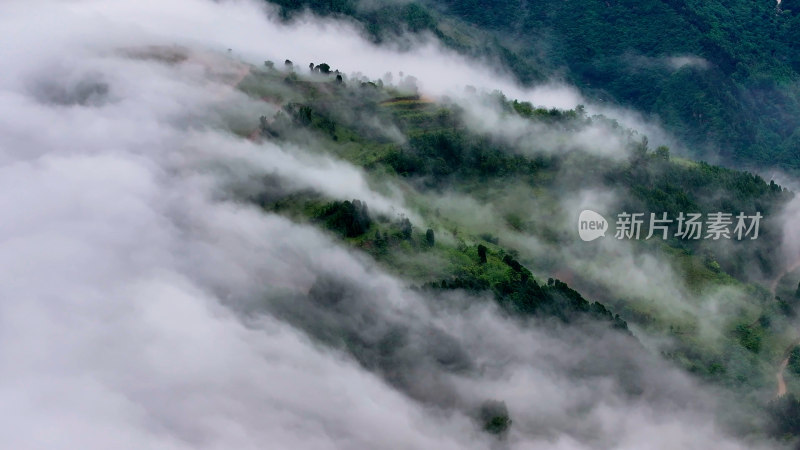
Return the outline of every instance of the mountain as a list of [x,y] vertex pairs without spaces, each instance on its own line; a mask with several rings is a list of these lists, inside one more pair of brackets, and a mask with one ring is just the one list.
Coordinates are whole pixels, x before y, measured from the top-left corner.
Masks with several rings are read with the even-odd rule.
[[[446,304],[448,292],[461,292],[479,304],[489,298],[516,320],[534,320],[547,329],[556,322],[573,327],[573,333],[593,335],[596,325],[638,342],[662,335],[667,341],[655,347],[665,358],[697,378],[737,399],[735,408],[751,412],[731,419],[730,426],[759,435],[800,432],[782,414],[795,406],[791,396],[782,399],[786,405],[773,404],[778,356],[792,347],[793,321],[798,299],[786,271],[782,254],[774,251],[784,238],[780,215],[795,195],[760,176],[672,157],[668,147],[649,148],[646,138],[601,115],[590,116],[583,110],[544,109],[494,93],[467,91],[461,97],[437,100],[422,97],[404,79],[393,85],[365,78],[348,78],[326,64],[298,69],[289,61],[251,70],[238,86],[245,93],[281,107],[274,115],[261,117],[258,133],[242,132],[257,142],[321,149],[364,169],[377,192],[401,192],[413,212],[374,210],[366,199],[337,200],[313,191],[281,193],[279,178],[264,178],[264,189],[249,192],[247,198],[267,211],[327,230],[349,246],[372,257],[385,269]],[[686,210],[708,215],[718,211],[757,212],[764,215],[757,240],[688,240],[677,237],[678,223],[671,221],[664,238],[648,239],[646,226],[638,239],[581,243],[574,232],[575,212],[581,205],[601,211],[645,211],[676,217]],[[314,336],[347,335],[342,344],[355,358],[425,402],[410,381],[396,372],[393,352],[377,359],[369,339],[356,329],[320,331],[316,324],[296,318]],[[319,307],[338,309],[352,288],[324,278],[310,290]],[[597,135],[612,143],[613,153],[602,152],[583,138]],[[643,381],[624,381],[633,396],[642,395]],[[581,364],[600,364],[589,355]],[[458,372],[473,370],[458,363]],[[283,313],[293,317],[290,306]]]
[[789,449],[800,444],[800,202],[792,142],[797,115],[792,1],[776,4],[584,1],[498,2],[405,1],[122,0],[0,1],[0,33],[18,44],[0,47],[6,76],[0,77],[0,301],[0,442],[13,449],[532,449]]
[[612,0],[493,1],[489,0],[406,2],[377,4],[355,0],[329,1],[302,1],[276,0],[287,17],[308,7],[317,14],[352,17],[364,26],[365,31],[378,42],[402,31],[430,33],[450,47],[471,55],[488,55],[510,70],[522,84],[530,84],[554,79],[573,84],[594,101],[622,105],[644,113],[686,143],[694,156],[751,168],[777,168],[790,171],[800,169],[800,134],[800,91],[798,87],[800,68],[800,5],[791,1],[777,2],[720,1]]

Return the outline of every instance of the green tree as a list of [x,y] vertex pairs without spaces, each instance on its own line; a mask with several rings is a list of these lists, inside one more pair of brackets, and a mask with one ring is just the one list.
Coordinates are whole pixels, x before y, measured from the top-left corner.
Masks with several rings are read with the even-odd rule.
[[327,75],[328,74],[330,73],[330,67],[329,65],[325,63],[321,63],[315,67],[315,70]]
[[479,244],[477,248],[478,254],[479,259],[481,264],[485,264],[487,261],[487,247],[482,244]]
[[433,230],[429,228],[426,232],[426,241],[430,247],[433,247],[435,243],[435,239],[434,232]]
[[504,434],[508,430],[512,423],[505,402],[493,400],[488,400],[482,404],[479,412],[481,421],[482,421],[484,430],[492,434],[499,435]]
[[404,217],[400,223],[400,229],[401,235],[403,239],[407,240],[411,238],[413,229],[411,223],[409,219]]
[[356,199],[352,201],[336,202],[330,203],[320,215],[319,219],[323,220],[326,226],[331,229],[339,232],[348,237],[356,237],[365,233],[371,225],[371,220],[366,203]]
[[657,147],[655,151],[655,157],[658,159],[669,161],[670,157],[670,151],[669,147],[665,146],[661,146]]

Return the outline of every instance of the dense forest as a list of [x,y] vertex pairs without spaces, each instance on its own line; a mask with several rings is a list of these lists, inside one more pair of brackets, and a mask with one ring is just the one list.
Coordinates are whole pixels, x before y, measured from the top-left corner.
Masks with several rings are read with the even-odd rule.
[[697,157],[753,167],[776,167],[792,171],[800,170],[800,136],[796,131],[800,125],[800,39],[800,4],[789,0],[781,2],[648,0],[508,1],[475,0],[467,1],[432,0],[419,2],[375,4],[353,0],[330,1],[276,0],[287,18],[307,7],[318,14],[353,16],[376,42],[402,32],[429,32],[447,45],[470,55],[489,55],[514,74],[522,83],[531,84],[556,78],[579,87],[593,102],[622,105],[644,113],[683,140]]
[[[790,343],[791,324],[800,302],[793,287],[780,282],[772,293],[763,287],[775,279],[783,281],[783,261],[777,251],[783,237],[779,215],[794,194],[762,176],[671,156],[669,147],[650,148],[646,138],[600,115],[589,116],[580,106],[572,110],[544,109],[494,93],[471,93],[479,99],[463,103],[453,100],[435,102],[381,82],[328,75],[316,68],[297,70],[288,65],[283,69],[255,69],[239,86],[245,93],[284,105],[274,117],[262,117],[258,139],[323,147],[365,169],[377,185],[399,183],[418,215],[413,223],[406,215],[375,211],[363,199],[335,200],[311,191],[278,196],[271,188],[249,198],[266,210],[326,229],[350,245],[366,253],[428,295],[439,296],[455,291],[470,294],[478,303],[488,295],[511,317],[559,322],[564,324],[595,323],[632,337],[628,325],[655,335],[668,335],[671,343],[660,348],[662,355],[706,383],[721,387],[739,396],[738,404],[761,411],[756,418],[771,417],[764,426],[745,425],[771,436],[791,436],[797,431],[789,418],[794,396],[771,402],[778,357]],[[586,190],[614,192],[617,211],[665,212],[760,211],[765,217],[757,240],[730,246],[720,241],[676,239],[674,223],[666,240],[639,240],[628,250],[644,258],[657,257],[680,279],[678,293],[703,304],[723,292],[730,309],[723,316],[706,316],[698,311],[676,312],[659,303],[663,288],[647,283],[647,292],[632,293],[620,288],[614,274],[600,269],[603,254],[577,244],[562,222],[566,200]],[[532,151],[524,149],[523,141],[505,138],[496,132],[476,130],[470,121],[469,107],[477,100],[508,121],[519,121],[537,131],[558,135],[562,141],[589,129],[601,129],[618,138],[625,158],[610,158],[594,153],[592,147],[559,144],[555,152],[546,138]],[[486,228],[469,219],[471,212],[457,210],[437,198],[463,195],[485,204],[499,220]],[[371,364],[369,345],[353,343],[354,336],[345,347],[365,364]],[[337,293],[331,301],[324,292],[341,292],[327,285],[315,288],[317,301],[339,303]],[[786,377],[793,387],[800,377],[787,370]],[[709,340],[708,328],[713,321],[719,334]],[[404,140],[386,134],[386,129],[398,129]],[[586,298],[580,290],[593,291],[595,298]],[[570,284],[549,275],[567,276]],[[523,243],[537,242],[535,249]],[[588,257],[588,267],[579,261]]]

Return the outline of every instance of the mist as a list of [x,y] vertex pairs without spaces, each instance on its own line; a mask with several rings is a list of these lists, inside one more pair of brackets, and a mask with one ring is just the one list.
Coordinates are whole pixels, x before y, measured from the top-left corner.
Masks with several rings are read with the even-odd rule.
[[[568,325],[508,317],[488,299],[455,292],[445,295],[416,289],[322,231],[264,211],[237,194],[258,191],[265,179],[275,180],[282,194],[312,190],[332,199],[363,199],[378,212],[415,216],[399,187],[377,185],[358,168],[319,149],[250,139],[230,130],[257,126],[259,115],[276,113],[275,107],[250,99],[232,86],[246,62],[295,58],[299,63],[330,61],[380,78],[388,69],[413,74],[424,90],[443,95],[459,84],[495,87],[543,105],[573,107],[579,100],[568,88],[528,90],[497,82],[494,71],[423,41],[410,52],[376,47],[362,40],[352,24],[309,18],[290,25],[279,24],[256,1],[80,1],[4,2],[0,7],[0,35],[14,36],[15,46],[0,46],[6,72],[0,83],[0,225],[0,352],[5,356],[0,363],[0,440],[10,448],[305,449],[366,448],[429,449],[534,448],[767,448],[772,444],[736,434],[716,420],[725,398],[646,350],[636,338],[588,323]],[[501,440],[481,431],[480,409],[488,401],[504,402],[515,425]]]

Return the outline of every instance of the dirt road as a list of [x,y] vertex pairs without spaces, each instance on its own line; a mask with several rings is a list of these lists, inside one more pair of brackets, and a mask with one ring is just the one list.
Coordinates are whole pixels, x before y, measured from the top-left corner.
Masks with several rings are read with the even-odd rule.
[[[784,377],[784,373],[789,361],[791,351],[795,346],[800,345],[800,339],[788,347],[785,352],[786,357],[782,360],[776,375],[777,381],[777,387],[776,398],[782,397],[787,391]],[[800,268],[800,258],[795,263],[789,266],[776,277],[772,282],[770,286],[770,291],[773,297],[774,298],[779,282],[788,274]]]
[[786,386],[783,374],[788,364],[789,359],[788,357],[781,361],[777,375],[777,381],[778,385],[777,390],[776,397],[781,397],[786,394]]

